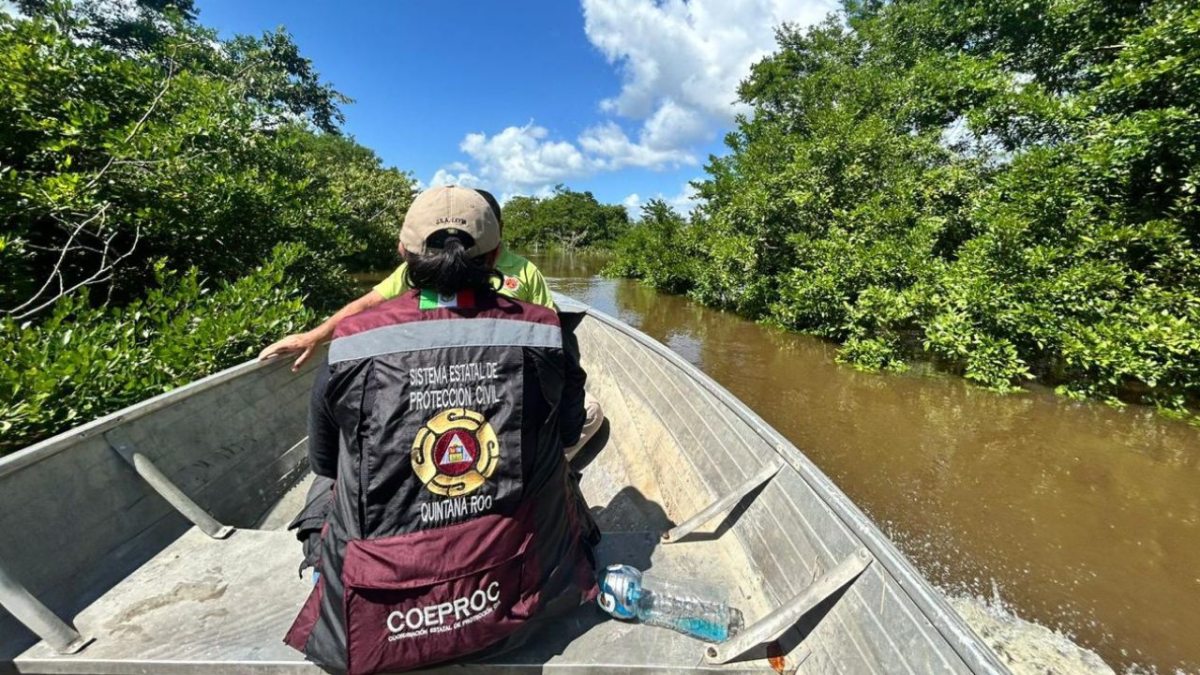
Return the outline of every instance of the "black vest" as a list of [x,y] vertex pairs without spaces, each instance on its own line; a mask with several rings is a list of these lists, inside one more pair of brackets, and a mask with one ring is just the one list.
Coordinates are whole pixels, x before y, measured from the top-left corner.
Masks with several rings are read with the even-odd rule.
[[555,311],[497,295],[464,293],[432,302],[415,290],[340,323],[329,353],[330,380],[325,394],[342,436],[333,506],[322,536],[318,583],[285,640],[318,664],[355,673],[414,668],[499,648],[524,637],[548,603],[565,608],[594,598],[596,581],[588,543],[595,529],[564,458],[558,425],[565,375],[562,329]]

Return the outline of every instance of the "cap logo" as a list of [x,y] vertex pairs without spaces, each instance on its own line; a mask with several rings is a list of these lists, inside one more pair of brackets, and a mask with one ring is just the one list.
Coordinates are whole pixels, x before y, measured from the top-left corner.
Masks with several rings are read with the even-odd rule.
[[467,220],[460,217],[444,216],[436,219],[434,224],[439,225],[449,223],[463,225],[467,225]]

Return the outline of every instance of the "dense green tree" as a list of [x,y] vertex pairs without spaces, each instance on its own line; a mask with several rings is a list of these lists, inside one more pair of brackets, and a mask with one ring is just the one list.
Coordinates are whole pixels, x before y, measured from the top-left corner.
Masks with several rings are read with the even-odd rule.
[[[693,246],[696,228],[662,199],[653,199],[641,207],[640,217],[617,241],[611,262],[605,268],[605,274],[642,279],[657,288],[676,293],[688,290],[696,274],[694,264],[697,259]],[[656,253],[652,264],[645,254],[650,251]]]
[[577,192],[558,184],[550,196],[544,198],[521,196],[510,199],[504,206],[505,239],[514,247],[523,248],[550,247],[570,250],[591,247],[605,247],[611,245],[628,225],[628,214],[623,206],[602,204],[589,192]]
[[1180,410],[1200,399],[1200,200],[1200,5],[1183,1],[1051,0],[899,0],[849,2],[842,15],[807,30],[781,27],[778,51],[754,66],[739,94],[754,109],[728,138],[729,154],[711,160],[699,189],[703,227],[689,227],[674,247],[684,247],[697,260],[683,282],[664,269],[663,248],[620,246],[615,269],[690,293],[702,301],[845,343],[840,358],[867,367],[897,366],[918,351],[984,385],[1004,389],[1031,379],[1058,385],[1063,393],[1141,400]]
[[71,288],[94,287],[93,299],[132,300],[151,279],[154,260],[165,259],[175,268],[197,267],[202,276],[231,279],[264,260],[277,243],[292,241],[306,244],[311,254],[302,259],[321,297],[335,303],[349,287],[343,266],[347,262],[377,263],[395,248],[381,233],[397,225],[413,191],[411,177],[382,167],[372,152],[336,135],[341,96],[321,81],[285,33],[218,42],[215,33],[192,22],[187,3],[146,2],[138,5],[157,34],[134,42],[91,39],[100,28],[89,21],[105,4],[28,3],[29,19],[0,18],[0,216],[6,223],[0,238],[0,306],[29,317]]
[[397,250],[399,227],[416,192],[416,184],[411,175],[393,168],[384,168],[380,159],[373,151],[344,136],[329,134],[304,134],[299,137],[298,151],[306,163],[304,170],[313,182],[310,189],[326,196],[325,213],[342,240],[337,248],[347,252],[341,260],[352,271],[372,271],[394,267],[400,262]]
[[389,266],[395,261],[396,231],[415,189],[411,175],[383,167],[377,155],[339,133],[341,95],[320,78],[284,31],[224,40],[197,22],[192,0],[137,0],[133,2],[21,0],[21,17],[0,13],[0,341],[8,348],[0,374],[0,453],[244,359],[265,342],[302,326],[313,312],[339,303],[356,290],[347,272]]

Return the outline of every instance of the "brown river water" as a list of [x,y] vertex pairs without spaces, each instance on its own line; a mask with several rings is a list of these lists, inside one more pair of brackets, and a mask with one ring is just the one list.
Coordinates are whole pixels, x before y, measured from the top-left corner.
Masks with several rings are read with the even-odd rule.
[[1117,671],[1200,672],[1200,429],[1138,407],[1117,409],[1101,404],[1072,402],[1044,390],[1003,396],[970,386],[958,377],[914,372],[894,374],[863,373],[834,362],[835,348],[822,340],[768,328],[632,282],[600,278],[601,257],[532,256],[555,290],[571,295],[648,333],[712,376],[798,446],[880,525],[931,580],[958,599],[975,598],[992,614],[1014,615],[1060,632],[1098,654]]

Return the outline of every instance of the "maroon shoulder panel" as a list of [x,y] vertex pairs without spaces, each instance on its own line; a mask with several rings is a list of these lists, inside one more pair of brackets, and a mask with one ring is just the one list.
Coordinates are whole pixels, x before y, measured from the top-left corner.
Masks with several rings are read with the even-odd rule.
[[494,293],[476,293],[475,306],[471,308],[443,308],[423,310],[419,308],[420,291],[410,290],[375,307],[341,320],[336,328],[334,338],[343,337],[390,325],[423,321],[480,318],[506,319],[558,326],[560,322],[556,311],[547,307],[518,300]]

